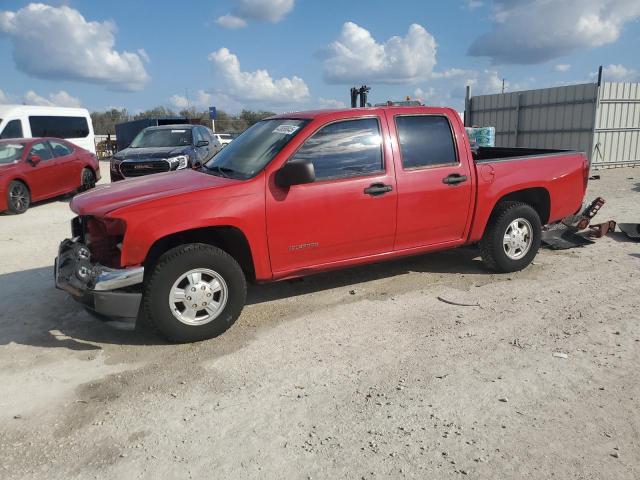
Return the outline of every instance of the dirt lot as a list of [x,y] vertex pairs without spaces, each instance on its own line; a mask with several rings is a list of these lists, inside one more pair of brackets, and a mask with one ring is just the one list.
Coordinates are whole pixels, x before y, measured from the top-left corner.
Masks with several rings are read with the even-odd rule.
[[[617,233],[585,248],[559,252],[543,250],[530,268],[512,275],[492,275],[483,270],[473,251],[459,250],[317,276],[300,281],[251,288],[248,306],[232,330],[215,340],[189,345],[169,345],[148,332],[133,331],[130,324],[98,321],[53,286],[52,263],[59,241],[68,235],[71,215],[64,199],[37,205],[22,216],[0,216],[0,478],[122,479],[127,478],[525,478],[640,479],[640,246]],[[640,169],[601,171],[602,179],[591,183],[588,196],[603,195],[609,201],[597,218],[640,222]],[[438,301],[438,297],[481,305],[460,308]]]

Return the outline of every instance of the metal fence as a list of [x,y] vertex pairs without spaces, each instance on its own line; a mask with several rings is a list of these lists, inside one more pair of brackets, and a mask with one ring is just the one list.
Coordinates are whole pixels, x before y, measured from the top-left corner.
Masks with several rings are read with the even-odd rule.
[[640,83],[610,83],[606,82],[601,85],[599,95],[594,134],[592,157],[592,166],[597,167],[635,165],[640,165]]
[[472,97],[468,98],[465,110],[465,126],[494,126],[496,130],[496,146],[567,149],[571,149],[585,152],[595,168],[622,165],[640,165],[640,84],[620,83],[593,83]]

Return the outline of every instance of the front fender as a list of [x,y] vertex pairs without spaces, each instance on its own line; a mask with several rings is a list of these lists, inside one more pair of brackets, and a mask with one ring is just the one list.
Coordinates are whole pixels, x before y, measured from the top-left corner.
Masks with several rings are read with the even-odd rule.
[[270,278],[271,274],[266,237],[265,207],[264,192],[259,188],[261,181],[244,183],[241,190],[233,195],[221,196],[216,190],[195,192],[174,197],[126,207],[109,213],[107,216],[124,220],[127,225],[121,251],[121,266],[133,266],[142,264],[154,243],[160,239],[180,232],[209,227],[235,227],[245,235],[250,247],[257,278]]

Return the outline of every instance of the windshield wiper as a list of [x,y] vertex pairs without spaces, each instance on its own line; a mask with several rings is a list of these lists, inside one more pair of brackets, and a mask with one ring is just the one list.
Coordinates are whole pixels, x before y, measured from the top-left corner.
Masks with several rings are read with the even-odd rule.
[[239,173],[235,170],[227,167],[219,166],[212,166],[210,167],[206,165],[204,165],[206,169],[216,172],[221,176],[225,178],[231,178],[231,175]]

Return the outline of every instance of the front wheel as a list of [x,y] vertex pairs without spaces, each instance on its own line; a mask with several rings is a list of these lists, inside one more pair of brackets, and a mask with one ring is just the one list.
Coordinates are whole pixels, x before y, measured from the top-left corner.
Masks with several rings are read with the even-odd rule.
[[96,181],[96,177],[93,171],[89,168],[83,168],[81,176],[81,185],[78,191],[83,192],[89,190],[95,187]]
[[505,202],[500,204],[492,215],[484,235],[480,243],[482,257],[486,267],[499,272],[511,272],[522,270],[532,262],[540,247],[542,225],[538,213],[529,205],[518,202]]
[[190,342],[208,339],[219,335],[231,327],[239,316],[245,304],[247,287],[243,271],[234,258],[219,248],[204,244],[188,244],[171,249],[160,257],[145,284],[144,293],[144,308],[147,319],[164,337],[175,342]]
[[30,205],[31,201],[30,193],[28,187],[20,181],[11,181],[7,190],[7,201],[8,211],[13,214],[21,214],[26,212]]

